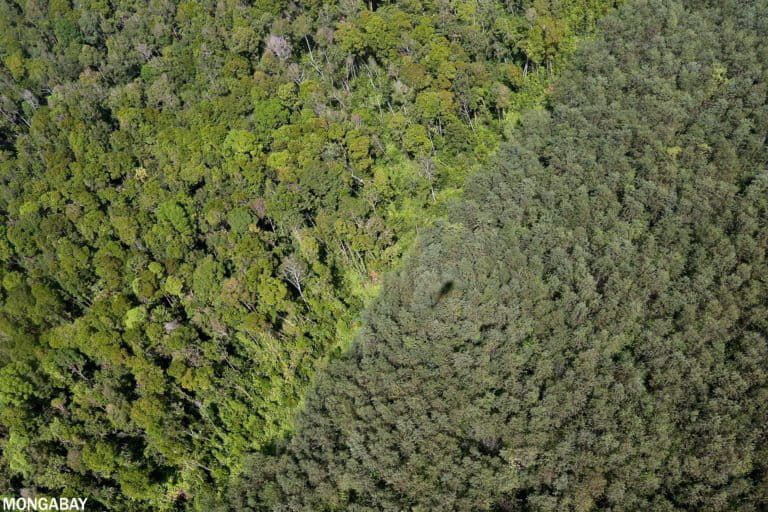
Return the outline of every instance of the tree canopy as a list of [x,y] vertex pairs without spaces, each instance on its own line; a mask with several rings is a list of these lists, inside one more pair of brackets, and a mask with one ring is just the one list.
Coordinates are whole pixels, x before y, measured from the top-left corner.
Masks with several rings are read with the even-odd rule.
[[493,157],[500,141],[511,134],[521,109],[541,107],[556,71],[614,2],[609,0],[456,1],[452,0],[346,1],[225,0],[141,1],[0,0],[0,451],[4,493],[76,493],[90,496],[89,507],[131,511],[195,508],[241,470],[244,456],[277,443],[290,432],[292,416],[316,370],[345,350],[359,328],[358,312],[378,293],[380,276],[397,264],[420,230],[445,213],[446,204],[461,193],[465,177]]
[[636,0],[605,20],[599,38],[579,51],[557,83],[549,110],[525,114],[515,140],[503,147],[495,164],[473,178],[448,219],[427,231],[366,314],[363,330],[350,351],[319,376],[291,441],[276,453],[256,456],[244,480],[232,490],[228,509],[249,510],[533,511],[642,510],[760,511],[768,501],[768,230],[767,75],[768,2]]

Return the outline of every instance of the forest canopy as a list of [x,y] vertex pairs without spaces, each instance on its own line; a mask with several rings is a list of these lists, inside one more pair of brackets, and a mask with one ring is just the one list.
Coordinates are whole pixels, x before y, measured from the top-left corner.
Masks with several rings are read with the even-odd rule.
[[404,0],[394,1],[184,0],[134,1],[0,0],[0,495],[88,496],[89,510],[428,511],[763,511],[768,500],[768,45],[768,0]]
[[503,146],[495,163],[471,179],[462,201],[452,208],[450,218],[427,231],[365,315],[364,329],[350,351],[319,376],[292,438],[281,453],[257,456],[241,484],[232,489],[229,509],[248,510],[663,511],[761,511],[768,502],[768,234],[767,71],[768,2],[636,0],[602,23],[600,37],[582,47],[558,81],[548,110],[525,114],[515,140]]
[[447,204],[461,193],[465,177],[491,160],[502,140],[512,135],[521,110],[541,107],[556,73],[614,0],[429,1],[146,0],[0,0],[0,451],[0,494],[40,493],[89,496],[89,509],[136,510],[203,509],[242,468],[245,455],[279,445],[292,429],[292,418],[317,370],[347,349],[359,326],[358,314],[379,291],[381,276],[396,266],[419,232],[445,213]]

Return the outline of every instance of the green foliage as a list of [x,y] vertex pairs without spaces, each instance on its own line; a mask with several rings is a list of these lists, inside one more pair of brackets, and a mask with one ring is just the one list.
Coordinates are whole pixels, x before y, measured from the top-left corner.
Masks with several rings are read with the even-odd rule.
[[415,124],[408,127],[403,134],[403,144],[406,150],[413,154],[426,154],[430,152],[432,145],[425,127],[419,124]]
[[182,234],[191,234],[192,230],[192,226],[184,209],[176,200],[169,200],[160,204],[157,211],[157,220],[169,222],[175,230]]
[[32,368],[27,364],[18,361],[14,361],[0,369],[0,403],[7,405],[22,405],[34,397],[38,396],[33,383],[28,380],[28,376],[32,372]]
[[765,438],[768,413],[768,154],[766,150],[768,62],[764,42],[768,32],[768,2],[636,0],[605,21],[600,39],[583,47],[556,86],[550,110],[524,114],[516,141],[503,147],[495,164],[472,179],[447,220],[429,229],[365,315],[365,324],[351,351],[318,376],[293,438],[275,453],[257,455],[221,510],[605,511],[763,511],[768,500],[768,445]]
[[164,287],[166,292],[172,295],[180,295],[182,290],[183,284],[182,280],[175,276],[168,276],[165,282]]
[[237,233],[242,234],[246,232],[254,219],[248,209],[244,208],[236,208],[227,213],[227,221],[232,230],[233,230]]
[[131,309],[127,311],[125,317],[124,322],[127,329],[132,329],[141,325],[146,321],[147,317],[147,312],[145,306],[140,306]]
[[89,507],[130,511],[206,508],[250,453],[277,443],[291,431],[293,413],[316,370],[345,349],[359,326],[357,315],[379,290],[381,276],[396,265],[419,231],[445,213],[447,203],[459,194],[466,176],[491,159],[517,112],[541,105],[550,81],[577,40],[593,30],[594,20],[614,4],[611,0],[567,2],[316,2],[79,2],[0,2],[0,377],[0,475],[9,496],[28,489],[51,494],[76,493],[90,496]]

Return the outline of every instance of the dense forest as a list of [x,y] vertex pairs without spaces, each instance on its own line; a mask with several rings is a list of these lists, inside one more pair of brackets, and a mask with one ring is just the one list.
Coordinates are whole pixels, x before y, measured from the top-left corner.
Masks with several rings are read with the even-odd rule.
[[695,1],[631,0],[602,25],[601,37],[579,51],[554,90],[550,109],[524,114],[518,138],[503,147],[496,162],[469,181],[463,200],[451,209],[450,217],[426,232],[365,315],[364,329],[348,355],[333,362],[317,381],[291,441],[275,455],[258,455],[225,510],[390,511],[764,511],[768,501],[768,135],[768,1]]
[[0,495],[44,494],[90,497],[88,510],[431,511],[761,511],[768,502],[768,48],[768,0],[344,0],[0,1]]
[[1,493],[48,492],[90,496],[90,506],[124,511],[196,507],[205,496],[214,496],[242,469],[244,455],[281,445],[314,374],[346,350],[359,328],[359,312],[378,292],[382,275],[397,264],[420,231],[445,214],[447,204],[460,195],[465,177],[491,161],[501,141],[512,136],[522,110],[541,107],[558,69],[614,2],[606,0],[455,1],[202,1],[0,0],[0,471]]

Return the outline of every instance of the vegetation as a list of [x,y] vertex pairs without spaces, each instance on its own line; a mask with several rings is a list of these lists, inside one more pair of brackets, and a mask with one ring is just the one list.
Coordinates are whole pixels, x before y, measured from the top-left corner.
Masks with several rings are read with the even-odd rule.
[[768,155],[767,151],[768,2],[636,0],[604,23],[601,38],[580,51],[554,91],[551,110],[524,115],[519,138],[503,148],[496,163],[473,179],[448,220],[428,231],[367,313],[363,330],[349,354],[333,362],[318,380],[292,438],[281,454],[256,456],[246,479],[233,489],[226,510],[547,511],[761,511],[768,502],[768,258]]
[[446,204],[459,194],[466,176],[491,158],[501,140],[510,134],[522,109],[540,105],[553,71],[614,1],[602,0],[291,2],[283,0],[147,2],[0,0],[0,383],[1,492],[16,494],[22,490],[90,496],[89,506],[123,511],[196,507],[241,470],[244,455],[281,444],[312,375],[331,357],[344,351],[357,330],[357,313],[377,293],[379,276],[396,264],[419,230],[444,213]]

